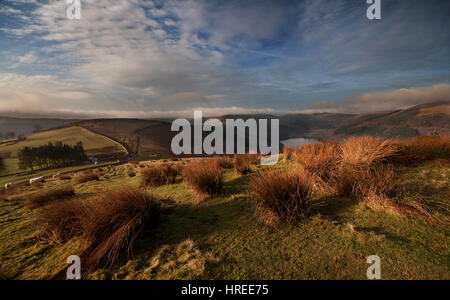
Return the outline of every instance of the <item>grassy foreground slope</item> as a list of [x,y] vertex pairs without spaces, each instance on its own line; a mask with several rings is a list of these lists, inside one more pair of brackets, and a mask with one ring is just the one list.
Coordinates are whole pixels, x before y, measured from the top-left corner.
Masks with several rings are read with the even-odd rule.
[[[382,279],[449,279],[450,259],[450,230],[445,220],[448,216],[448,210],[442,209],[442,223],[427,223],[419,218],[403,219],[386,211],[374,211],[362,204],[346,198],[332,195],[314,195],[326,204],[314,216],[298,225],[275,231],[262,224],[254,215],[254,207],[248,200],[248,183],[255,174],[237,175],[232,169],[224,172],[225,184],[224,194],[194,205],[195,196],[184,182],[149,189],[153,193],[165,199],[165,205],[171,208],[162,217],[160,228],[147,233],[136,242],[133,259],[120,258],[110,269],[101,268],[92,273],[83,275],[87,279],[362,279],[366,279],[367,256],[378,255],[382,258]],[[28,195],[60,185],[72,185],[77,195],[74,201],[82,200],[98,193],[128,185],[139,187],[141,179],[140,166],[119,166],[102,168],[100,180],[79,184],[68,181],[50,180],[41,187],[29,187],[13,194],[4,196],[0,203],[0,279],[43,279],[50,278],[66,267],[67,256],[76,254],[81,244],[80,238],[74,238],[62,245],[51,246],[37,238],[39,231],[34,224],[35,213],[24,206],[24,200]],[[435,161],[409,167],[396,167],[396,182],[409,191],[413,190],[421,197],[445,202],[448,208],[450,191],[449,185],[450,167],[446,161]],[[283,161],[276,167],[281,169],[292,168],[294,163]],[[129,177],[126,168],[136,168],[137,177]],[[264,167],[255,166],[253,171],[260,170]],[[176,162],[183,165],[186,161]]]
[[6,169],[0,173],[0,175],[14,174],[20,172],[18,165],[17,153],[21,148],[28,147],[38,147],[46,144],[50,142],[54,143],[60,141],[66,144],[73,145],[80,141],[82,142],[87,155],[92,156],[101,157],[105,155],[112,156],[119,156],[127,154],[126,150],[119,144],[108,138],[92,132],[84,128],[76,126],[46,131],[28,136],[25,141],[14,141],[0,145],[0,155],[5,158],[4,160],[6,167]]

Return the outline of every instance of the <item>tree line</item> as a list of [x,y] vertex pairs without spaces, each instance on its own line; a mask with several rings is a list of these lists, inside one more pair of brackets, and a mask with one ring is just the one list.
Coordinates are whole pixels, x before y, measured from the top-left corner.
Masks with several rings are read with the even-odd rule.
[[18,153],[19,163],[19,167],[24,170],[29,169],[34,170],[34,168],[47,169],[51,168],[64,167],[83,162],[88,159],[85,153],[82,142],[79,142],[73,146],[59,142],[54,144],[52,143],[38,147],[27,147],[20,149]]

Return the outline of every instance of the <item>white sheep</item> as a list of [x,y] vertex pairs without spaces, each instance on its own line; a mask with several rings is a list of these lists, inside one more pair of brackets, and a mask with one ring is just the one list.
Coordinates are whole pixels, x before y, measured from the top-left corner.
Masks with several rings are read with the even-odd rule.
[[5,185],[5,189],[9,189],[13,187],[15,185],[12,183],[8,183],[6,184]]
[[36,178],[30,179],[29,183],[31,184],[29,185],[32,185],[36,183],[40,183],[45,182],[44,177],[40,177]]

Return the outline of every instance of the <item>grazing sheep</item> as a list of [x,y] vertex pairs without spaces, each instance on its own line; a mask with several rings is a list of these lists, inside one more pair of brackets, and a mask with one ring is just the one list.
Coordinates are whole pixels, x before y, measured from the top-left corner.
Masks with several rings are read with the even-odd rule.
[[8,183],[6,184],[5,185],[5,189],[9,189],[13,187],[15,185],[12,183]]
[[45,181],[44,177],[37,177],[39,178],[30,179],[30,182],[29,180],[30,185],[32,185],[36,183],[41,183],[45,182]]

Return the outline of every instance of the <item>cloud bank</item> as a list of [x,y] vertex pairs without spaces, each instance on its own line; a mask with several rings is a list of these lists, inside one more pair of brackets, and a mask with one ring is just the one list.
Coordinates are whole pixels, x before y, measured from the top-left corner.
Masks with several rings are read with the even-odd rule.
[[[438,98],[449,94],[445,87],[450,81],[450,48],[449,19],[446,13],[450,8],[449,1],[390,1],[383,5],[383,19],[378,23],[365,19],[365,2],[338,0],[275,1],[157,0],[82,0],[82,21],[65,19],[66,1],[5,0],[0,2],[0,111],[55,112],[76,115],[101,116],[169,116],[202,107],[212,113],[227,110],[245,112],[277,112],[318,111],[322,109],[355,112],[389,109]],[[430,86],[429,90],[417,87]]]
[[356,95],[342,101],[332,103],[330,102],[320,102],[313,106],[313,108],[319,111],[357,113],[389,111],[408,108],[416,105],[439,102],[450,102],[450,85],[446,84],[441,84],[428,87],[391,90],[392,91],[373,93],[367,93]]

